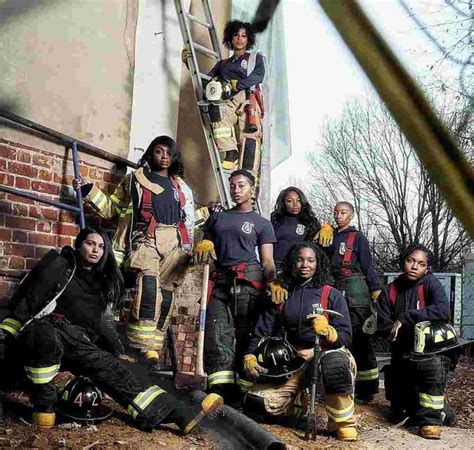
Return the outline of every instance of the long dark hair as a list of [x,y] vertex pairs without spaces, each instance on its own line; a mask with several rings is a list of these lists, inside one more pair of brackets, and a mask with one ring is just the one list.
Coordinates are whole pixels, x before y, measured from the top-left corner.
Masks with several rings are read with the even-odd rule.
[[80,248],[82,244],[90,234],[97,234],[102,237],[104,244],[104,252],[102,258],[94,267],[95,272],[103,279],[103,299],[108,303],[112,303],[116,310],[120,308],[124,294],[124,280],[113,253],[111,241],[106,232],[99,228],[86,227],[79,232],[75,240],[74,246],[77,252]]
[[322,249],[313,241],[305,241],[293,245],[289,250],[285,258],[282,279],[284,285],[291,289],[297,284],[299,280],[296,274],[296,266],[300,249],[308,248],[314,251],[316,258],[316,271],[308,285],[314,287],[319,288],[326,284],[332,284],[333,280],[330,271],[330,261]]
[[141,158],[138,163],[138,166],[141,167],[147,165],[151,169],[153,169],[152,165],[153,163],[153,152],[156,146],[159,145],[165,146],[169,148],[171,156],[171,163],[168,172],[168,176],[184,176],[184,167],[180,150],[178,144],[173,139],[168,136],[162,135],[154,138]]
[[226,48],[233,50],[232,43],[232,38],[240,29],[244,29],[246,31],[248,43],[247,44],[247,51],[253,48],[255,44],[256,40],[256,33],[254,28],[252,24],[248,22],[243,22],[238,20],[228,21],[225,27],[224,32],[223,43]]
[[285,202],[285,198],[287,194],[293,191],[297,193],[300,199],[301,205],[301,210],[297,217],[300,222],[306,227],[305,235],[305,239],[312,239],[321,227],[319,220],[317,219],[305,194],[300,189],[293,186],[289,186],[280,192],[277,198],[274,209],[270,218],[272,225],[276,227],[283,222],[284,217],[288,215],[286,209]]

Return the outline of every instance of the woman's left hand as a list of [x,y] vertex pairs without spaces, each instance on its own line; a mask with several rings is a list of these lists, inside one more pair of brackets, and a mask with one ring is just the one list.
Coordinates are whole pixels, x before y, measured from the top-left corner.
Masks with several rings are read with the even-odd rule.
[[313,359],[314,357],[314,350],[313,348],[311,349],[304,349],[298,350],[298,354],[306,360],[304,361],[309,361]]

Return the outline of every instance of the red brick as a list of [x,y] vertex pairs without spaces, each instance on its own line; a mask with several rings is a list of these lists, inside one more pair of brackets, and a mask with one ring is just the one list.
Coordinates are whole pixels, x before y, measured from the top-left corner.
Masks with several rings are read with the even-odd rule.
[[0,229],[0,241],[6,242],[4,241],[9,241],[11,240],[11,236],[12,234],[11,230],[5,229]]
[[103,179],[103,172],[98,170],[99,169],[91,168],[89,170],[89,178],[98,181],[102,181]]
[[26,264],[25,268],[29,270],[33,269],[38,263],[38,259],[37,259],[25,258]]
[[38,174],[38,178],[41,180],[46,181],[52,181],[53,177],[52,173],[51,172],[44,169],[40,169]]
[[186,348],[188,348],[193,347],[193,342],[189,341],[185,341],[184,346]]
[[56,245],[56,236],[49,234],[48,234],[33,233],[29,235],[29,243],[34,244],[43,245],[52,247]]
[[182,367],[182,371],[185,372],[190,372],[191,370],[191,365],[189,364],[185,364],[183,363],[181,367]]
[[49,233],[52,232],[56,235],[57,225],[53,224],[49,221],[38,221],[37,223],[36,230],[40,232],[45,232]]
[[29,214],[28,206],[25,205],[20,203],[17,203],[13,205],[13,215],[18,216],[28,216]]
[[6,171],[7,167],[7,160],[2,158],[0,158],[0,170],[5,171]]
[[4,226],[5,224],[5,217],[4,215],[0,215],[0,226]]
[[12,214],[12,204],[11,202],[3,201],[4,200],[0,201],[0,213],[5,214]]
[[184,348],[183,355],[184,356],[193,356],[194,354],[194,348]]
[[5,173],[0,173],[0,184],[2,184],[8,186],[13,186],[14,184],[14,178],[12,175]]
[[50,247],[37,247],[39,246],[35,247],[35,258],[40,259],[48,253],[50,249]]
[[67,245],[70,246],[72,246],[72,238],[70,237],[58,236],[58,247],[63,247]]
[[2,145],[0,145],[0,156],[1,156],[8,159],[14,160],[16,157],[16,150],[13,149],[13,148]]
[[88,177],[89,175],[89,167],[81,165],[80,164],[79,170],[80,168],[80,174],[84,177]]
[[53,221],[58,221],[59,216],[59,212],[57,209],[49,208],[41,208],[30,206],[29,211],[29,216],[32,217],[38,218],[42,218]]
[[47,168],[51,168],[53,164],[53,162],[52,158],[47,156],[41,155],[37,155],[33,156],[33,164],[39,166],[45,167]]
[[8,164],[8,168],[9,172],[16,174],[26,176],[24,177],[36,178],[38,173],[37,169],[29,165],[13,162],[9,162]]
[[60,174],[54,173],[53,176],[53,181],[58,184],[65,185],[72,185],[72,182],[74,177],[64,174]]
[[8,266],[10,269],[19,270],[25,269],[25,260],[23,257],[13,256],[12,256],[9,261],[9,266]]
[[35,202],[36,201],[27,198],[11,194],[7,194],[7,199],[13,203],[19,203],[30,204],[34,204]]
[[19,151],[18,153],[17,151],[17,160],[21,162],[27,163],[31,163],[31,154],[23,151]]
[[59,218],[58,221],[62,223],[75,223],[75,213],[73,213],[69,211],[64,210],[60,210],[58,214]]
[[19,244],[5,243],[4,246],[4,251],[5,255],[11,255],[29,257],[34,257],[34,253],[35,251],[34,247],[26,244]]
[[36,181],[32,181],[32,189],[37,192],[48,193],[48,194],[57,195],[59,194],[59,187],[56,185],[49,183],[45,183]]
[[28,235],[26,232],[17,230],[15,230],[13,231],[12,242],[19,242],[26,243],[28,239]]
[[20,189],[27,189],[27,190],[31,189],[31,180],[28,178],[27,178],[16,176],[15,181],[15,187],[19,188]]
[[63,236],[76,236],[80,228],[76,225],[71,225],[62,223],[58,223],[58,234],[62,235]]
[[17,228],[29,230],[35,230],[36,225],[36,221],[32,219],[28,218],[7,216],[5,220],[5,223],[7,227],[13,228]]

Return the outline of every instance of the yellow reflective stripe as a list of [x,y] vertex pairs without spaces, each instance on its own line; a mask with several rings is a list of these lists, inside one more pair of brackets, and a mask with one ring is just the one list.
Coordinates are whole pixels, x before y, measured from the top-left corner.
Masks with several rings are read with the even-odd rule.
[[143,334],[135,333],[127,333],[128,338],[132,340],[134,339],[147,340],[154,340],[160,342],[164,341],[164,337],[160,335],[156,334],[156,335]]
[[144,325],[132,324],[128,324],[128,330],[132,330],[139,331],[145,333],[153,332],[156,330],[156,326],[154,325]]
[[360,371],[357,372],[356,379],[358,381],[365,381],[374,380],[378,378],[379,376],[379,372],[378,368],[368,370]]
[[244,379],[240,379],[239,377],[238,382],[239,386],[240,385],[242,391],[246,392],[250,390],[253,387],[254,383],[246,380]]
[[213,130],[213,134],[214,138],[218,139],[221,138],[225,138],[232,137],[233,135],[233,128],[227,127],[223,127],[219,128],[214,128]]
[[113,251],[117,264],[120,265],[122,264],[125,258],[125,254],[123,251],[113,250]]
[[104,193],[99,190],[98,189],[96,193],[91,199],[91,203],[95,205],[95,207],[99,210],[103,210],[106,206],[107,201],[107,197]]
[[208,385],[210,386],[218,384],[234,384],[235,382],[235,375],[234,371],[220,371],[218,372],[212,373],[212,374],[208,376]]
[[444,396],[436,396],[423,393],[419,392],[419,399],[420,405],[429,408],[436,409],[440,409],[440,410],[444,408]]
[[116,208],[120,209],[121,201],[118,197],[113,194],[109,196],[109,198],[112,202]]
[[338,422],[342,422],[347,420],[352,417],[352,416],[354,412],[354,404],[352,401],[349,406],[345,408],[340,410],[333,408],[330,406],[326,404],[325,407],[327,413],[331,418],[333,421]]
[[129,413],[135,420],[139,413],[136,408],[139,408],[142,412],[157,396],[167,392],[158,386],[154,385],[144,391],[140,393],[134,398],[132,402],[127,409]]
[[21,328],[21,322],[18,321],[12,318],[7,318],[3,320],[3,321],[0,325],[0,329],[3,329],[16,336]]
[[38,368],[34,367],[24,366],[27,373],[28,378],[35,384],[44,384],[49,382],[56,376],[59,371],[60,365],[56,365],[52,366]]

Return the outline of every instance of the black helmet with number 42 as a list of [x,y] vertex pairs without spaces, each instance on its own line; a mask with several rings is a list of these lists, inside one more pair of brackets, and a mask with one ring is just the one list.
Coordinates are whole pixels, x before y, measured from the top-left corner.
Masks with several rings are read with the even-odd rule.
[[414,341],[414,347],[411,355],[412,359],[421,359],[435,355],[464,345],[468,343],[468,341],[457,337],[456,331],[450,323],[425,321],[417,323],[415,326]]
[[305,359],[298,354],[296,350],[286,339],[279,337],[265,337],[260,340],[258,347],[255,352],[259,365],[268,370],[268,372],[260,377],[263,378],[267,377],[272,379],[285,378],[290,378],[298,371],[304,368],[306,363]]
[[102,393],[89,378],[80,376],[69,381],[62,392],[60,400],[56,407],[57,412],[61,415],[69,419],[76,421],[88,422],[92,423],[98,421],[102,421],[110,417],[113,411],[110,407],[102,404]]

